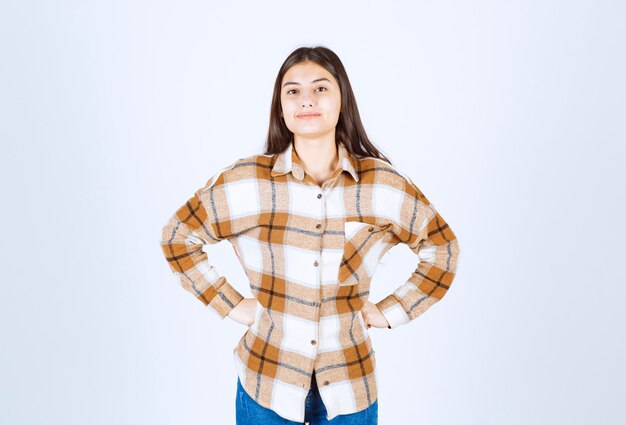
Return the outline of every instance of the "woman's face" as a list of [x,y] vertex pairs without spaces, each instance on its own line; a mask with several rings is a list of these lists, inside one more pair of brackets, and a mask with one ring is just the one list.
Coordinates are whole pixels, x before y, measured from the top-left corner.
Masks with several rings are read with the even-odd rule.
[[292,66],[285,74],[281,83],[281,95],[282,115],[288,129],[296,135],[308,138],[334,134],[335,129],[341,108],[341,95],[338,83],[329,72],[319,65],[313,62],[304,62]]

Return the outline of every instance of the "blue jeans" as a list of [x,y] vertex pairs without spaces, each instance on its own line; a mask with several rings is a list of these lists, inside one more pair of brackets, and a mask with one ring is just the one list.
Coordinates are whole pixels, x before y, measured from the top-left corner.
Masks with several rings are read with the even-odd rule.
[[[335,425],[378,425],[378,400],[364,410],[351,414],[343,415],[339,415],[330,420],[325,419],[327,412],[319,393],[315,377],[315,374],[313,374],[311,387],[307,396],[305,404],[305,423],[310,423],[310,425],[320,425],[324,424]],[[237,385],[236,408],[236,425],[302,425],[301,423],[289,420],[282,417],[270,409],[264,407],[259,404],[245,392],[238,377]]]

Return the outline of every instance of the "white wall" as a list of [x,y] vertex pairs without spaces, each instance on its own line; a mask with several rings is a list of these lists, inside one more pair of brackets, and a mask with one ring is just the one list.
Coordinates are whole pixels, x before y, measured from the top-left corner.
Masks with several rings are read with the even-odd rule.
[[[446,298],[418,319],[399,329],[371,331],[377,350],[381,424],[614,424],[626,421],[622,406],[625,356],[624,167],[626,113],[624,2],[601,1],[295,2],[111,1],[4,1],[0,7],[0,119],[2,206],[0,329],[0,424],[234,424],[236,377],[231,351],[246,328],[229,319],[219,321],[177,283],[159,249],[160,230],[172,213],[218,169],[236,159],[262,150],[267,129],[273,81],[283,59],[298,46],[326,45],[341,57],[352,83],[367,132],[377,146],[423,190],[456,232],[462,250],[456,279]],[[386,256],[373,281],[373,301],[399,286],[414,267],[414,254],[400,245]],[[249,296],[246,278],[230,246],[225,243],[205,248],[236,287]]]

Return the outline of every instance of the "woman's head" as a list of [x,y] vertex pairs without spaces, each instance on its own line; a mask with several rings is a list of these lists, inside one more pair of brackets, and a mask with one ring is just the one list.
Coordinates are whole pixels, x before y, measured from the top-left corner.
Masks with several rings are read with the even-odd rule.
[[[362,124],[354,95],[347,74],[339,57],[331,50],[325,47],[301,47],[293,51],[286,59],[279,70],[275,82],[271,106],[269,127],[265,153],[272,154],[281,152],[293,141],[294,131],[298,133],[317,132],[335,128],[335,139],[343,141],[350,152],[358,156],[373,156],[391,163],[369,140]],[[305,111],[323,112],[319,119],[306,120],[296,118],[296,114]],[[304,86],[296,84],[293,82],[302,82]],[[316,98],[309,98],[307,93]]]
[[286,70],[282,79],[280,95],[281,115],[283,122],[296,139],[300,137],[321,138],[336,137],[336,128],[340,115],[342,98],[340,86],[336,78],[323,67],[312,61],[298,62]]

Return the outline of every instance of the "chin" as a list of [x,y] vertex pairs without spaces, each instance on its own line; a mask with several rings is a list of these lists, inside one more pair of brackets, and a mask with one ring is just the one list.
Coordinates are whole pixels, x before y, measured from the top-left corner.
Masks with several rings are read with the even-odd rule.
[[328,132],[332,131],[332,127],[331,129],[321,128],[312,128],[309,127],[305,128],[299,128],[295,130],[297,131],[291,131],[295,134],[297,134],[309,136],[321,136],[328,133]]

